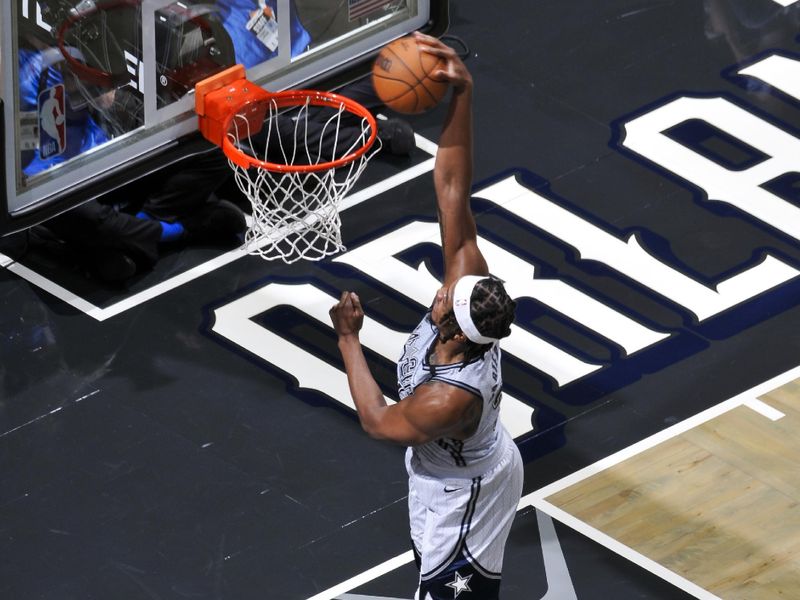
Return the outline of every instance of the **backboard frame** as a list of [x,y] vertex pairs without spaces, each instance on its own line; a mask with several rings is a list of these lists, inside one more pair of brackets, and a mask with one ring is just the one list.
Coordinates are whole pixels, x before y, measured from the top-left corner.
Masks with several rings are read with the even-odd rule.
[[[126,144],[126,160],[115,159],[113,154],[92,156],[94,148],[71,164],[70,171],[74,176],[67,185],[57,174],[44,173],[45,182],[36,186],[27,194],[19,194],[15,172],[9,174],[8,164],[16,161],[18,153],[15,146],[12,150],[4,142],[0,148],[0,161],[3,166],[0,182],[0,237],[26,229],[89,200],[107,198],[125,186],[170,166],[193,154],[215,151],[196,131],[196,118],[185,116],[195,100],[189,94],[170,108],[172,122],[155,132],[149,131],[144,135],[138,130],[113,139],[109,144]],[[371,61],[384,44],[415,29],[439,36],[446,32],[449,22],[448,0],[420,0],[427,8],[424,22],[402,22],[374,36],[367,36],[358,43],[331,50],[310,50],[290,68],[284,67],[284,72],[276,77],[257,68],[248,71],[248,76],[272,91],[300,87],[334,90],[368,71]],[[17,92],[14,76],[7,64],[0,80],[0,137],[6,142],[14,140],[18,133],[13,122],[19,99],[9,97]],[[19,16],[21,3],[28,2],[30,19],[35,17],[29,7],[37,6],[36,0],[15,0],[0,10],[3,23],[0,27],[0,56],[17,56],[16,35],[10,22]],[[172,0],[142,0],[142,18],[146,19]],[[328,52],[325,69],[315,65],[315,52]],[[145,116],[156,109],[153,96],[145,107]],[[143,54],[155,51],[147,44],[143,44]]]

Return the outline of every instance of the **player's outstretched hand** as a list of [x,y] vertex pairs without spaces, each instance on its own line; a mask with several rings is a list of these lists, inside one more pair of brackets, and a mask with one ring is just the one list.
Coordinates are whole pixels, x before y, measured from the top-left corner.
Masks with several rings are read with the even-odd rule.
[[339,302],[330,309],[329,314],[334,328],[339,337],[351,335],[357,335],[363,324],[364,313],[358,295],[353,292],[344,291],[341,296]]
[[433,71],[430,75],[433,79],[445,80],[449,82],[457,92],[472,86],[472,76],[454,49],[448,46],[436,38],[419,32],[414,32],[414,36],[417,42],[418,47],[423,51],[441,58],[444,60],[444,67]]

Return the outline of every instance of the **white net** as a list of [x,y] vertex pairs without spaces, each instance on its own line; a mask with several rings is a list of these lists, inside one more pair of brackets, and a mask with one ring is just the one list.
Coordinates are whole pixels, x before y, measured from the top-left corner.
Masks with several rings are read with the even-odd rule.
[[242,152],[261,161],[271,163],[274,168],[251,167],[246,169],[230,161],[238,187],[248,198],[252,206],[252,222],[245,236],[247,251],[268,260],[280,259],[289,264],[302,259],[315,261],[345,250],[342,240],[339,207],[342,199],[353,186],[380,145],[379,140],[365,153],[341,166],[308,171],[278,171],[279,165],[321,165],[350,155],[366,144],[371,132],[369,122],[347,111],[344,106],[315,106],[307,99],[305,104],[282,110],[274,100],[264,101],[266,118],[261,129],[256,132],[251,115],[259,111],[251,109],[235,116],[228,130],[228,139]]

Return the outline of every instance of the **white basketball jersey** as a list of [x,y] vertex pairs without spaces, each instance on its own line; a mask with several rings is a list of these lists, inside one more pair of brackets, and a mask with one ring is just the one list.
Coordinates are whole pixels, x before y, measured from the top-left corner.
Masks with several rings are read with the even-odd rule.
[[482,399],[483,405],[481,418],[475,434],[464,440],[444,438],[412,448],[413,454],[423,468],[431,474],[443,477],[473,477],[490,469],[499,458],[497,450],[508,435],[498,421],[502,382],[500,367],[501,351],[497,342],[480,357],[464,365],[460,363],[449,365],[430,365],[428,355],[438,335],[438,330],[427,313],[408,339],[398,363],[398,387],[401,400],[414,392],[417,387],[428,382],[442,382],[467,390]]

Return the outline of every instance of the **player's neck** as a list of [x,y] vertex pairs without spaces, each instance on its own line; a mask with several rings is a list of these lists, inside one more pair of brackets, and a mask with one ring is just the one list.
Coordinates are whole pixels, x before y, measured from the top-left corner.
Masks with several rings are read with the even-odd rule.
[[462,362],[464,358],[464,353],[465,349],[463,344],[453,339],[445,341],[437,339],[434,344],[429,356],[429,362],[434,365],[445,365],[456,364]]

